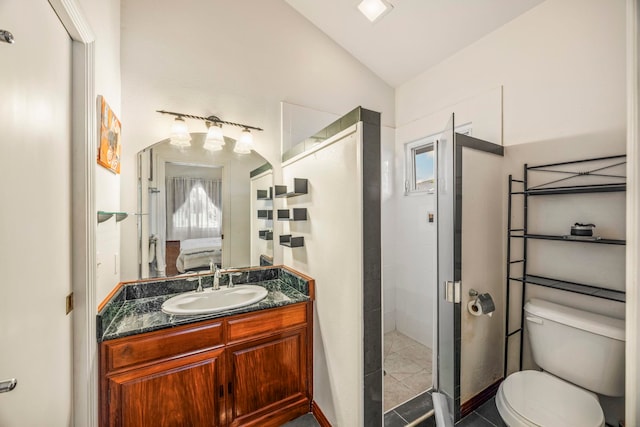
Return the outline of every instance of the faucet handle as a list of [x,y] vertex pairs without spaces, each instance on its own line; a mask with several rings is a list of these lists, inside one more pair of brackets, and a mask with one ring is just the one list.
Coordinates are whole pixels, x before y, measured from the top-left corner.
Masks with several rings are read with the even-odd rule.
[[230,288],[235,286],[232,280],[232,279],[234,276],[238,276],[242,274],[242,272],[228,272],[228,287],[230,287]]

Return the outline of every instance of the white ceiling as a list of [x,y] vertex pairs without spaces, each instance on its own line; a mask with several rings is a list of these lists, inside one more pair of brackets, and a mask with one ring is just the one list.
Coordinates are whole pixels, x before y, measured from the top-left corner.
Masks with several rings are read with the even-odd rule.
[[374,23],[370,23],[356,8],[360,0],[285,0],[290,5],[391,86],[397,87],[520,15],[544,0],[390,0],[394,7],[392,11]]

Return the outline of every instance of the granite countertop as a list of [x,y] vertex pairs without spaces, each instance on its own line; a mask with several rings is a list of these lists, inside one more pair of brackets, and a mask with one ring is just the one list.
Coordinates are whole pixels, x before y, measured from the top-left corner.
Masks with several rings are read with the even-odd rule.
[[[311,300],[309,281],[287,270],[277,267],[247,270],[238,279],[234,278],[234,283],[238,286],[245,284],[264,286],[269,292],[263,300],[247,306],[215,313],[192,315],[171,315],[161,311],[162,302],[178,294],[191,291],[197,286],[197,281],[184,278],[126,284],[113,295],[97,315],[97,338],[98,342],[201,321],[272,308]],[[202,281],[206,292],[211,292],[212,275],[205,275]],[[224,275],[220,282],[221,288],[226,286],[227,281]]]

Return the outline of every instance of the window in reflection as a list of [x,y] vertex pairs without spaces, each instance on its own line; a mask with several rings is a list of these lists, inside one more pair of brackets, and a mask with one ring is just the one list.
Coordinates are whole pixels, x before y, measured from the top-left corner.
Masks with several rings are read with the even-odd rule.
[[198,178],[169,177],[166,183],[168,200],[167,207],[167,235],[169,240],[179,240],[210,237],[221,237],[221,181]]

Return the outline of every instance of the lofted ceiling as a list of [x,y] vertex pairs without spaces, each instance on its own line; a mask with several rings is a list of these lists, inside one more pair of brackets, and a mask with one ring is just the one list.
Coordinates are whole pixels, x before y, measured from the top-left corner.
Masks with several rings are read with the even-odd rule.
[[358,10],[357,5],[362,0],[287,0],[285,1],[392,87],[397,87],[532,8],[544,0],[388,0],[395,8],[374,23],[369,22]]

